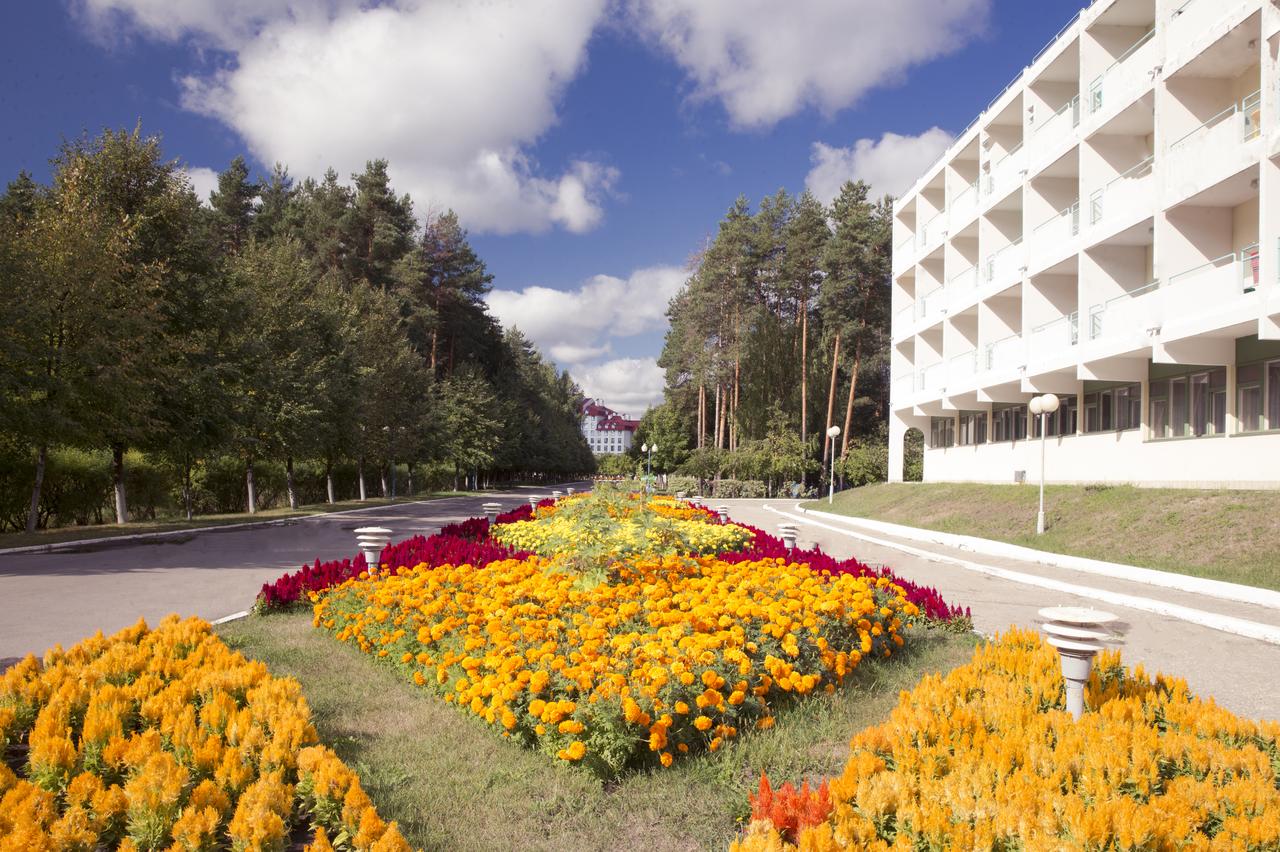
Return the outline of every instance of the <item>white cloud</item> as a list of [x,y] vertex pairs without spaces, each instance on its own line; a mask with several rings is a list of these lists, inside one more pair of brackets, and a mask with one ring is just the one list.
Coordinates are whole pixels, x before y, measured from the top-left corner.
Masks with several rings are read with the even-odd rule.
[[605,360],[613,351],[613,339],[654,335],[667,329],[666,307],[687,280],[688,273],[679,267],[657,266],[635,270],[627,279],[597,274],[574,290],[559,290],[542,286],[531,286],[519,291],[497,289],[488,295],[489,309],[505,327],[517,327],[562,368],[568,369],[587,395],[601,398],[614,409],[637,413],[661,401],[665,378],[654,358],[621,358]]
[[185,172],[192,185],[195,194],[202,204],[208,206],[211,192],[217,188],[218,180],[218,171],[205,167],[186,167]]
[[601,400],[611,408],[638,418],[645,410],[662,402],[665,383],[665,373],[657,364],[655,358],[623,358],[575,369],[572,375],[586,395]]
[[953,141],[953,135],[935,126],[918,136],[904,136],[886,132],[879,141],[865,138],[858,140],[850,148],[838,148],[815,141],[811,154],[811,169],[806,177],[806,187],[821,201],[829,203],[847,180],[863,180],[872,187],[872,198],[888,194],[896,197],[904,191],[932,165]]
[[560,346],[565,353],[576,347],[583,351],[599,346],[609,338],[633,336],[666,328],[666,306],[689,276],[679,267],[657,266],[636,270],[627,279],[597,274],[575,290],[559,290],[543,286],[531,286],[519,291],[495,289],[488,296],[489,310],[507,327],[517,326],[546,352]]
[[175,41],[186,37],[211,41],[228,54],[228,64],[212,73],[182,79],[184,107],[218,119],[239,133],[260,162],[285,162],[295,174],[317,176],[330,165],[342,176],[361,171],[369,158],[387,158],[396,189],[409,192],[420,207],[453,207],[472,230],[498,233],[539,232],[556,226],[580,233],[597,226],[619,172],[607,165],[581,158],[568,163],[561,174],[544,172],[528,150],[556,121],[559,98],[584,65],[589,37],[603,16],[606,0],[495,0],[483,3],[450,3],[407,0],[373,6],[353,0],[271,0],[267,3],[233,0],[229,7],[213,0],[80,0],[92,21],[125,19],[150,37]]
[[774,0],[630,0],[631,19],[659,48],[671,55],[690,77],[696,100],[720,100],[735,125],[764,128],[810,105],[830,114],[855,102],[872,87],[896,80],[907,68],[956,50],[984,27],[992,0],[797,0],[783,4]]

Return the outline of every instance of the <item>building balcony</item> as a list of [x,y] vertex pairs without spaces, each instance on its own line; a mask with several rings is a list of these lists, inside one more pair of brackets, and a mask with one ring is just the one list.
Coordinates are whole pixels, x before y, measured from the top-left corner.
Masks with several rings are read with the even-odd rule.
[[1089,112],[1092,117],[1121,111],[1154,85],[1153,69],[1158,63],[1158,44],[1155,39],[1155,28],[1152,27],[1090,83],[1088,95]]
[[1178,56],[1170,56],[1175,62],[1167,67],[1171,71],[1184,63],[1178,60],[1191,59],[1203,50],[1206,40],[1216,39],[1245,17],[1254,5],[1246,0],[1185,0],[1174,7],[1166,29],[1166,41],[1169,45],[1178,47]]
[[947,388],[953,391],[957,388],[973,383],[975,377],[978,371],[978,351],[976,348],[967,352],[951,357],[948,362]]
[[916,379],[914,373],[908,372],[900,374],[891,381],[891,398],[895,407],[906,407],[914,396]]
[[1078,94],[1061,107],[1045,121],[1036,125],[1033,131],[1031,145],[1038,161],[1049,152],[1055,151],[1069,140],[1073,139],[1075,130],[1079,125],[1081,117],[1081,100]]
[[938,245],[947,234],[948,224],[947,212],[944,210],[937,213],[922,225],[917,236],[916,245],[919,254],[925,254]]
[[898,310],[894,315],[892,327],[892,338],[896,341],[908,336],[914,332],[915,310],[917,305],[913,302]]
[[1025,366],[1025,349],[1023,339],[1020,334],[1013,334],[999,340],[986,344],[983,350],[983,356],[982,365],[984,370],[990,372],[1004,372]]
[[1161,314],[1158,300],[1160,281],[1154,281],[1108,299],[1104,302],[1091,306],[1088,313],[1088,336],[1090,341],[1102,345],[1115,344],[1137,338],[1146,338],[1148,330],[1159,327]]
[[1231,105],[1170,144],[1167,160],[1168,173],[1183,177],[1177,184],[1177,197],[1166,201],[1166,206],[1172,206],[1172,202],[1181,201],[1257,163],[1258,153],[1252,143],[1261,136],[1261,92],[1257,91]]
[[1076,250],[1075,239],[1080,234],[1080,206],[1078,201],[1059,211],[1036,227],[1033,231],[1031,240],[1030,257],[1034,258],[1038,268],[1045,268],[1051,266]]
[[1020,186],[1026,175],[1026,152],[1023,144],[1019,144],[993,164],[982,185],[984,201],[991,202],[1003,198]]
[[1222,315],[1238,311],[1245,315],[1253,315],[1255,302],[1251,297],[1259,287],[1260,247],[1255,244],[1206,262],[1171,276],[1163,289],[1165,326],[1163,337],[1175,339],[1200,332],[1205,324],[1217,325],[1222,322]]
[[916,322],[926,327],[933,325],[941,320],[947,313],[946,294],[944,288],[940,286],[920,297],[916,303]]
[[916,251],[916,238],[914,234],[907,236],[893,247],[892,270],[895,276],[908,267],[914,264]]
[[1059,362],[1065,359],[1074,359],[1075,348],[1079,342],[1079,312],[1072,313],[1034,327],[1029,337],[1028,358],[1029,364],[1040,365]]
[[977,214],[979,205],[979,182],[976,180],[956,195],[949,205],[948,209],[949,231],[955,233],[971,222]]
[[916,393],[928,396],[940,395],[945,389],[946,371],[943,363],[940,361],[920,369],[916,375]]
[[946,289],[950,295],[949,302],[949,313],[956,314],[966,305],[976,300],[979,286],[978,266],[973,265],[948,279]]
[[993,287],[1002,287],[1019,282],[1027,266],[1023,240],[1019,238],[1010,244],[988,256],[985,268],[985,277],[987,285]]
[[1154,206],[1151,195],[1153,188],[1152,176],[1154,157],[1149,155],[1140,162],[1111,180],[1090,195],[1089,208],[1089,223],[1091,227],[1102,226],[1109,230],[1121,228],[1152,215]]

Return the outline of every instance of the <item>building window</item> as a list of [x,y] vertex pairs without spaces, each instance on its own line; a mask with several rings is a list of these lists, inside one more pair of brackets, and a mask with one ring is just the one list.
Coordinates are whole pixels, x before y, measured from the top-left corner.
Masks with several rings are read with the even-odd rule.
[[[1224,367],[1166,379],[1153,380],[1150,384],[1150,412],[1152,439],[1226,434],[1226,371]],[[1255,419],[1260,420],[1262,398],[1260,393],[1250,404],[1246,387],[1242,384],[1238,398],[1242,414],[1253,404],[1258,415]]]
[[955,428],[955,418],[933,417],[931,421],[931,448],[945,448],[954,446],[956,437]]
[[1027,407],[1021,404],[1009,405],[1001,405],[993,406],[992,419],[993,442],[1015,441],[1027,438]]
[[[1060,435],[1074,435],[1077,429],[1077,404],[1075,395],[1061,395],[1059,399],[1059,409],[1053,414],[1045,417],[1047,437],[1053,437]],[[1040,416],[1032,417],[1031,432],[1032,437],[1040,438]]]
[[1141,424],[1141,386],[1138,382],[1105,389],[1084,395],[1085,413],[1085,433],[1138,429]]
[[986,444],[987,436],[987,414],[983,412],[962,412],[959,419],[958,444],[963,446]]

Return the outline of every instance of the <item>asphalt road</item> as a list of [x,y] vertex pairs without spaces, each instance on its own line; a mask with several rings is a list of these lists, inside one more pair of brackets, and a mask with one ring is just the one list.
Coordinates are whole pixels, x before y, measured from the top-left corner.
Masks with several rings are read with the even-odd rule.
[[[1039,630],[1038,609],[1057,605],[1090,606],[1120,615],[1119,629],[1124,633],[1120,649],[1126,665],[1142,664],[1149,674],[1160,672],[1184,678],[1195,695],[1210,696],[1220,705],[1249,718],[1280,719],[1280,646],[1145,611],[1100,603],[1085,594],[1073,595],[973,572],[950,562],[916,556],[810,524],[800,523],[799,542],[803,548],[817,544],[825,551],[841,558],[853,556],[871,565],[887,565],[902,578],[935,587],[950,604],[970,607],[976,631],[988,636],[1014,625]],[[1057,580],[1090,589],[1104,590],[1278,626],[1280,611],[1263,606],[1228,601],[1014,559],[990,557],[876,533],[875,538],[933,552],[940,557],[972,561],[1025,574]],[[778,523],[793,521],[765,508],[771,507],[794,515],[794,500],[726,501],[732,518],[775,533]]]
[[171,612],[213,620],[250,608],[261,585],[316,559],[327,560],[356,555],[354,528],[375,525],[392,528],[396,541],[420,533],[429,534],[445,524],[484,514],[481,505],[493,501],[513,509],[533,495],[550,495],[551,487],[515,489],[481,497],[455,497],[303,518],[281,526],[223,531],[202,531],[153,542],[119,543],[72,552],[0,555],[0,670],[28,653],[41,654],[56,643],[66,647],[99,630],[109,634],[144,618],[152,625]]

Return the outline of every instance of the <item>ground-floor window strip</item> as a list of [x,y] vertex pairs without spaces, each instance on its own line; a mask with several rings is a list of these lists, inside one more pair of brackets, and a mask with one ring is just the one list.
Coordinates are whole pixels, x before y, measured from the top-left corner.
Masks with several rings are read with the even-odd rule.
[[1150,384],[1150,405],[1151,435],[1153,439],[1226,435],[1226,368],[1219,368],[1193,370],[1183,375],[1153,380]]
[[1280,360],[1273,360],[1237,366],[1237,404],[1238,430],[1243,433],[1280,429]]

